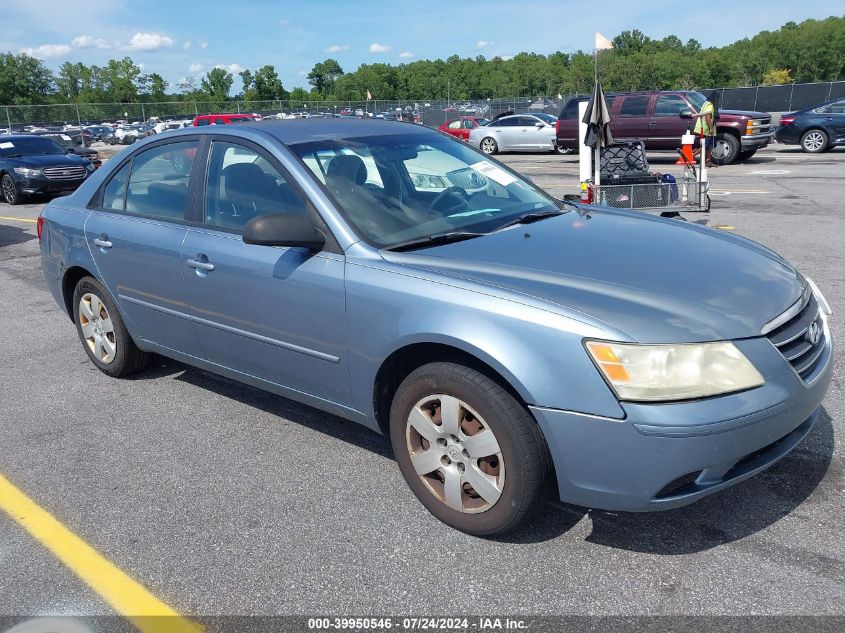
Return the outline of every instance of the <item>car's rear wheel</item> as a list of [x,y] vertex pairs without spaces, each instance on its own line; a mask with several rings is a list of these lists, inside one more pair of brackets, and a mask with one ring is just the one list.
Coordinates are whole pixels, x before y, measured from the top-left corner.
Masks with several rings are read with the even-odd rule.
[[495,382],[477,371],[454,363],[438,362],[419,367],[404,380],[397,391],[391,407],[390,430],[391,443],[401,472],[414,494],[435,517],[460,531],[479,536],[498,534],[516,529],[543,497],[544,485],[550,469],[550,456],[540,429],[526,409],[509,393]]
[[801,138],[800,143],[803,151],[811,153],[819,153],[824,151],[828,146],[829,140],[827,135],[823,130],[815,129],[811,129],[804,133]]
[[560,145],[555,145],[555,149],[554,151],[556,154],[563,155],[569,154],[573,151]]
[[22,197],[18,190],[16,185],[9,174],[4,174],[0,182],[0,189],[2,189],[3,198],[9,205],[17,205],[22,201]]
[[495,154],[499,151],[497,143],[492,137],[486,137],[482,139],[480,145],[480,149],[486,154],[491,155]]
[[113,377],[127,376],[140,370],[148,363],[149,355],[139,349],[131,338],[118,311],[106,289],[94,277],[84,277],[78,283],[74,291],[73,304],[75,312],[74,317],[79,337],[89,358],[104,373]]

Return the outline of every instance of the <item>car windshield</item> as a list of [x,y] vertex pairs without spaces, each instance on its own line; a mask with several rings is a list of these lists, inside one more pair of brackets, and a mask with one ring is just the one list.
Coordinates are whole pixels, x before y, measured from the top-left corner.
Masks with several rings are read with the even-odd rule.
[[688,92],[686,94],[687,98],[696,109],[698,111],[700,111],[702,106],[707,100],[705,96],[699,92]]
[[481,233],[493,231],[525,214],[541,214],[559,211],[560,203],[504,167],[462,143],[440,135],[412,133],[323,140],[291,145],[291,149],[298,155],[334,198],[348,219],[366,240],[382,248],[455,231]]
[[45,137],[50,139],[62,146],[68,148],[74,146],[73,139],[72,141],[71,137],[64,134],[51,134],[49,135],[44,135]]
[[474,120],[478,123],[479,126],[484,126],[490,123],[490,119],[484,118],[478,118]]
[[0,157],[19,156],[47,154],[64,154],[64,150],[57,144],[53,141],[47,138],[35,137],[20,137],[10,140],[0,142]]

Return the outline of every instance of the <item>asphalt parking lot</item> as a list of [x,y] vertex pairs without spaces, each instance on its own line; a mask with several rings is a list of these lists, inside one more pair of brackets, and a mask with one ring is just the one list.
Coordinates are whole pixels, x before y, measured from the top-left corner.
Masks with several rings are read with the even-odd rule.
[[[501,541],[481,540],[453,531],[429,515],[406,488],[386,439],[353,424],[295,403],[165,359],[131,380],[116,381],[98,372],[84,354],[71,323],[53,302],[41,277],[34,220],[44,203],[0,207],[0,339],[0,474],[113,564],[177,612],[185,615],[564,614],[732,614],[845,615],[845,468],[845,390],[842,346],[845,336],[845,150],[810,156],[775,144],[746,163],[712,170],[712,213],[690,217],[761,242],[784,255],[820,285],[833,308],[832,331],[837,342],[834,380],[817,427],[791,455],[761,475],[684,509],[645,515],[599,512],[549,501],[534,524]],[[8,516],[0,512],[0,614],[31,615],[112,614],[112,607]],[[555,194],[577,193],[578,156],[504,155],[501,159]],[[673,156],[651,156],[654,170],[676,172]]]

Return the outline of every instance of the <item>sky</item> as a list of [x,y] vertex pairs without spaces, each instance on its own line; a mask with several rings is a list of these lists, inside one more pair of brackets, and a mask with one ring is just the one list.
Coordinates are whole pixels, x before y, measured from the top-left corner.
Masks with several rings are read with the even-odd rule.
[[[361,63],[402,63],[417,60],[476,55],[509,57],[522,51],[546,54],[592,49],[595,30],[611,38],[624,30],[638,29],[654,39],[674,34],[684,40],[695,37],[704,47],[723,45],[764,30],[775,30],[785,22],[843,14],[842,0],[818,0],[804,4],[783,1],[709,0],[706,11],[694,8],[703,4],[663,0],[635,3],[628,0],[604,0],[600,16],[588,12],[599,3],[525,0],[490,0],[455,2],[408,2],[384,0],[301,0],[294,2],[263,0],[205,0],[201,2],[106,0],[0,0],[4,20],[0,35],[0,52],[26,52],[39,58],[55,71],[65,61],[102,65],[109,59],[130,56],[146,73],[157,72],[171,84],[169,91],[184,77],[200,78],[217,65],[235,73],[272,63],[288,91],[297,85],[308,88],[306,76],[315,63],[330,57],[338,60],[345,71],[354,71]],[[236,77],[233,94],[241,90],[241,80]]]

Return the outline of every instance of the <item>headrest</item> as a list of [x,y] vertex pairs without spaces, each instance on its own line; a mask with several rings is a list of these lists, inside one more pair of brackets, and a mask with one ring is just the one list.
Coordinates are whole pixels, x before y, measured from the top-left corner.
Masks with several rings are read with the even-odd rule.
[[362,185],[366,182],[367,174],[366,166],[361,158],[356,155],[340,155],[334,157],[330,162],[328,167],[327,174],[327,178],[334,178],[343,179],[357,185]]

